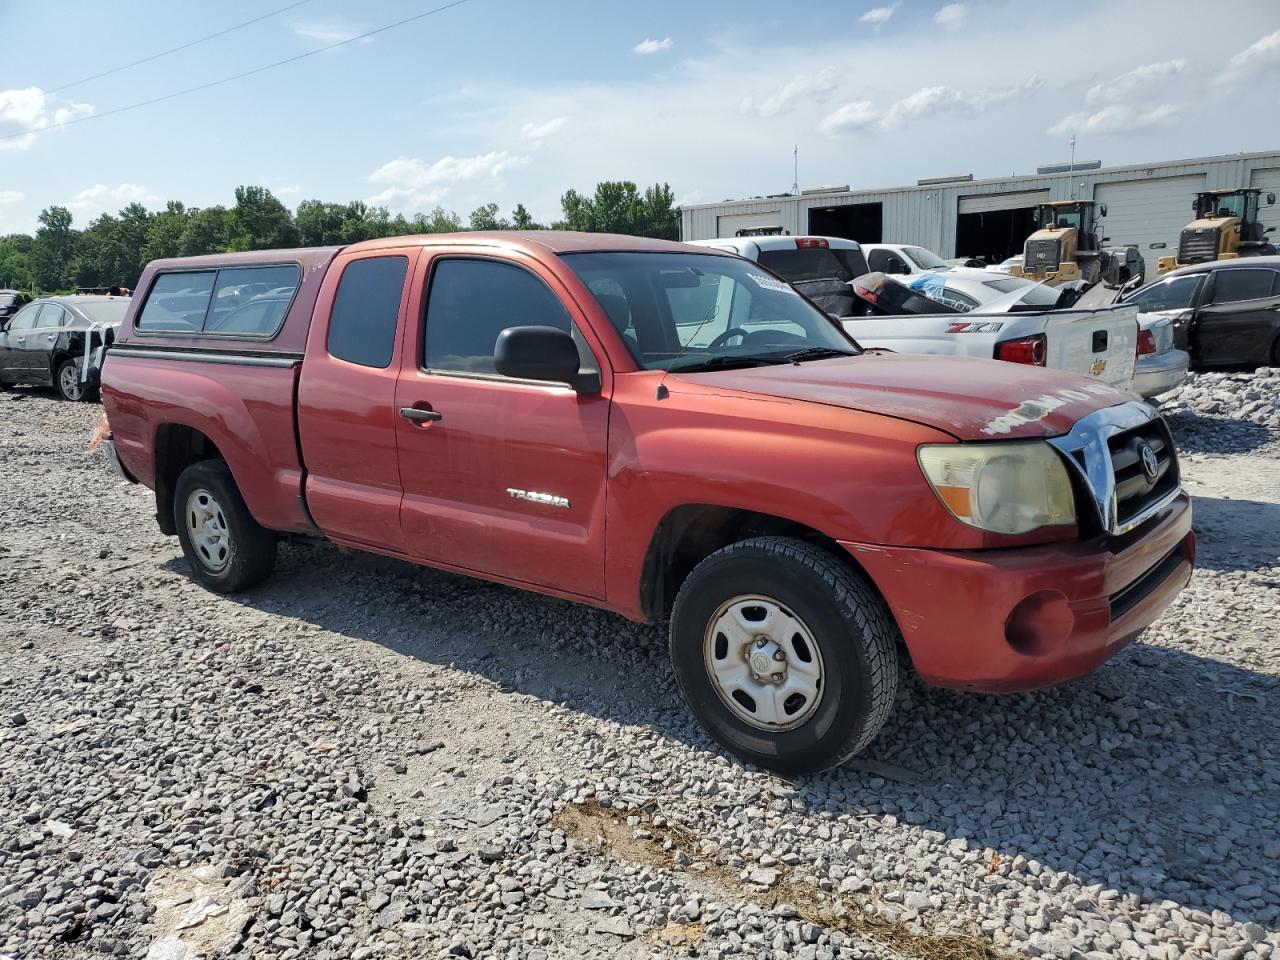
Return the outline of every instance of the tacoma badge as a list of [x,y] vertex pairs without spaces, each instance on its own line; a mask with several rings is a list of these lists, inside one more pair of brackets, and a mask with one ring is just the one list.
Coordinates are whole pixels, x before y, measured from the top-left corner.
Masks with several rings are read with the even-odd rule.
[[569,500],[564,497],[543,492],[529,491],[513,488],[507,488],[506,491],[511,498],[567,509],[570,505]]

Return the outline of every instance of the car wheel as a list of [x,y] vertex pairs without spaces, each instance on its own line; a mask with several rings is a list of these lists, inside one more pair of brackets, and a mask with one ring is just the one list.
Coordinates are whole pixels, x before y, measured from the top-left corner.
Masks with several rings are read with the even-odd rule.
[[55,385],[61,397],[65,400],[76,402],[92,399],[90,390],[82,383],[80,375],[80,365],[75,359],[67,358],[60,363],[55,374]]
[[277,549],[277,536],[259,525],[250,513],[225,462],[221,460],[206,460],[189,465],[180,475],[175,488],[174,519],[183,553],[191,566],[194,578],[205,587],[219,593],[237,592],[257,585],[269,577],[274,568]]
[[686,579],[677,596],[671,620],[670,651],[676,678],[693,714],[716,741],[743,760],[787,774],[814,773],[840,765],[866,747],[883,726],[893,706],[898,681],[897,628],[883,600],[853,568],[819,547],[791,538],[761,537],[731,545],[704,559]]

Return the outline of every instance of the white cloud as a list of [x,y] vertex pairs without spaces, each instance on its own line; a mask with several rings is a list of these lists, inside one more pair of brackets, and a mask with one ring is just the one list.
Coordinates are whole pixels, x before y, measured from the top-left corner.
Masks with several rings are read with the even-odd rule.
[[469,181],[484,181],[487,187],[496,187],[502,174],[527,165],[529,159],[503,150],[470,157],[444,157],[431,164],[415,158],[399,158],[384,164],[367,178],[375,184],[386,184],[383,190],[368,199],[367,203],[390,206],[399,210],[418,211],[439,203],[458,184]]
[[123,183],[114,187],[98,184],[80,191],[69,201],[64,204],[71,210],[85,214],[108,209],[116,210],[133,202],[138,202],[151,207],[161,202],[162,198],[138,184]]
[[522,138],[533,143],[538,143],[558,133],[564,126],[567,121],[567,117],[559,116],[539,124],[531,122],[524,124],[521,129]]
[[1179,106],[1167,103],[1148,109],[1129,105],[1113,104],[1094,112],[1084,112],[1068,115],[1048,129],[1049,136],[1130,134],[1170,126],[1179,114]]
[[1105,83],[1097,84],[1089,88],[1086,94],[1086,103],[1124,103],[1134,98],[1153,93],[1167,87],[1169,82],[1187,69],[1189,61],[1178,58],[1140,66],[1117,76]]
[[669,36],[661,40],[646,39],[635,45],[633,52],[642,55],[650,55],[670,50],[673,46],[673,41]]
[[1250,77],[1265,73],[1280,67],[1280,29],[1263,37],[1244,50],[1234,55],[1223,70],[1214,80],[1219,84],[1229,84]]
[[875,122],[879,116],[870,101],[861,100],[846,103],[822,118],[818,124],[818,129],[824,134],[835,134],[844,133],[863,128]]
[[34,142],[36,133],[54,124],[60,124],[91,115],[95,108],[88,104],[62,100],[45,93],[40,87],[32,87],[0,91],[0,149],[26,149]]
[[[292,29],[295,34],[303,39],[315,41],[322,46],[338,43],[352,38],[364,32],[364,28],[355,28],[329,22],[313,22],[307,23],[293,24]],[[375,38],[365,37],[358,42],[362,45],[372,43]]]
[[878,27],[890,20],[900,5],[900,2],[896,2],[890,5],[872,8],[859,17],[859,22],[873,24]]
[[0,205],[18,203],[25,199],[25,194],[19,191],[13,190],[0,190]]
[[823,101],[837,88],[839,73],[834,67],[829,67],[814,74],[802,74],[794,77],[767,97],[758,102],[749,97],[744,99],[740,106],[741,112],[755,114],[764,118],[773,117],[792,112],[796,107],[806,102],[815,103]]
[[885,130],[897,130],[912,120],[935,113],[949,106],[965,104],[969,99],[961,91],[942,85],[938,85],[920,89],[890,105],[880,120],[880,127]]
[[966,3],[951,3],[940,8],[933,17],[935,23],[948,29],[955,30],[964,26],[967,20],[969,11]]
[[1012,100],[1035,91],[1044,86],[1045,80],[1037,74],[1033,74],[1024,81],[1005,87],[982,91],[977,98],[979,102],[992,103],[1000,103]]

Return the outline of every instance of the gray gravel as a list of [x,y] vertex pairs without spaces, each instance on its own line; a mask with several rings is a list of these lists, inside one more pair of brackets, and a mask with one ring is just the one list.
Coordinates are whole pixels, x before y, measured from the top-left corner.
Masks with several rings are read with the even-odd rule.
[[217,598],[189,582],[176,542],[157,534],[149,492],[120,483],[85,445],[99,408],[62,403],[39,391],[0,392],[0,818],[0,956],[31,957],[267,958],[552,957],[849,957],[1280,958],[1280,439],[1260,407],[1241,415],[1237,401],[1257,390],[1275,406],[1280,375],[1245,379],[1197,377],[1167,404],[1196,499],[1201,565],[1191,588],[1147,636],[1091,677],[1053,691],[999,698],[957,694],[905,683],[895,716],[867,753],[839,773],[788,783],[729,761],[691,722],[669,675],[662,632],[577,606],[321,545],[286,547],[275,579],[250,595]]

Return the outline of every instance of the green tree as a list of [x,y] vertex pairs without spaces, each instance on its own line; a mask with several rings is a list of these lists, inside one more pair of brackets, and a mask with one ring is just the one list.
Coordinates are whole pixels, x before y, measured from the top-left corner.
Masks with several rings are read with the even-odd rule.
[[231,212],[220,204],[215,206],[191,210],[180,240],[180,255],[186,257],[226,251],[229,247],[231,232]]
[[36,286],[42,290],[53,290],[64,289],[72,284],[71,267],[78,238],[72,227],[73,220],[71,212],[63,206],[51,206],[41,211],[38,217],[40,225],[35,234],[35,241],[30,260],[30,267]]
[[470,212],[470,230],[506,230],[511,229],[511,223],[499,216],[499,206],[495,203],[488,203]]
[[307,200],[300,203],[295,214],[296,225],[299,233],[299,242],[304,246],[323,246],[343,243],[343,227],[348,213],[345,205],[314,200]]
[[142,254],[142,264],[158,259],[176,257],[181,254],[183,237],[191,215],[180,201],[169,201],[164,211],[157,213],[152,219]]
[[267,188],[256,186],[238,186],[235,191],[236,202],[230,213],[231,235],[229,249],[238,251],[294,247],[299,243],[299,235],[291,213]]
[[13,234],[0,238],[0,287],[29,291],[35,289],[35,279],[31,269],[31,255],[35,240],[27,234]]
[[556,228],[592,232],[605,232],[671,239],[679,238],[679,213],[674,204],[674,196],[668,184],[656,184],[641,194],[635,183],[628,181],[604,181],[597,184],[593,196],[584,196],[571,188],[562,197],[563,220],[555,224]]
[[522,230],[541,230],[546,228],[543,225],[537,222],[523,204],[519,202],[513,211],[511,221],[511,225],[513,229]]

